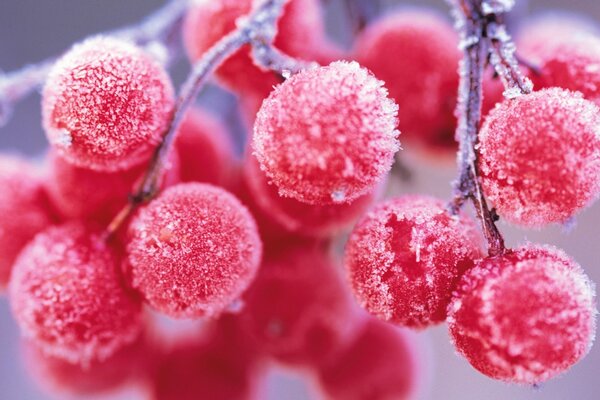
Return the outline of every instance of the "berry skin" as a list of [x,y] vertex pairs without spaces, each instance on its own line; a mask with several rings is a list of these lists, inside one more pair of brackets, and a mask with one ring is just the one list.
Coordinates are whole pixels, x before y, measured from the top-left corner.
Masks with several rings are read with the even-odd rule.
[[254,156],[247,155],[243,169],[245,182],[253,196],[253,201],[262,213],[266,215],[280,226],[287,232],[314,237],[329,237],[334,236],[353,224],[360,215],[372,204],[378,193],[377,189],[358,198],[350,203],[327,205],[309,205],[290,198],[279,196],[277,188],[269,182]]
[[[406,141],[430,151],[454,151],[457,145],[454,135],[456,124],[454,113],[459,80],[458,71],[460,57],[457,34],[448,22],[430,10],[422,10],[404,10],[391,14],[370,24],[358,37],[354,50],[356,60],[369,69],[380,79],[384,81],[392,97],[399,106],[399,128]],[[390,60],[390,54],[402,54],[403,56]]]
[[559,249],[529,244],[505,255],[484,259],[462,277],[449,308],[448,320],[451,337],[458,351],[479,371],[492,378],[515,383],[534,384],[545,381],[565,371],[582,358],[590,349],[595,332],[595,311],[593,286],[579,265]]
[[141,327],[140,304],[131,297],[121,285],[116,254],[102,239],[100,235],[79,223],[71,223],[62,226],[49,228],[36,236],[20,255],[15,264],[9,287],[9,294],[13,313],[24,337],[30,340],[47,355],[85,366],[92,362],[105,360],[137,338]]
[[168,75],[158,63],[140,49],[129,43],[118,39],[98,36],[76,45],[55,64],[46,81],[42,97],[43,126],[50,142],[63,158],[76,166],[106,172],[128,169],[149,159],[155,146],[159,143],[166,128],[174,103],[174,92]]
[[481,257],[480,238],[474,223],[465,216],[453,217],[447,212],[442,201],[424,196],[407,196],[386,201],[375,207],[357,223],[346,246],[345,263],[354,292],[362,306],[372,314],[384,320],[409,327],[422,328],[445,321],[446,309],[456,282],[464,272],[473,266],[474,260]]
[[318,372],[319,382],[328,399],[344,400],[387,399],[407,399],[416,398],[415,394],[418,388],[420,364],[414,349],[414,344],[407,333],[376,319],[368,319],[355,341],[337,358],[332,362],[320,368]]
[[[61,215],[68,219],[81,219],[92,220],[103,225],[108,224],[127,203],[129,195],[133,192],[135,184],[142,178],[147,168],[145,164],[133,167],[127,170],[108,172],[100,172],[85,168],[81,168],[69,163],[53,151],[48,155],[49,177],[46,186],[50,199]],[[171,185],[179,181],[179,162],[177,154],[173,153],[164,167],[163,187]]]
[[484,192],[501,216],[514,223],[529,227],[540,227],[550,223],[565,222],[594,199],[600,190],[600,111],[595,104],[582,98],[580,94],[557,88],[549,88],[511,100],[505,100],[492,111],[485,120],[480,133],[480,150],[479,164]]
[[356,311],[352,301],[335,269],[335,265],[327,255],[323,245],[318,243],[308,243],[289,247],[276,254],[270,254],[263,264],[255,282],[243,298],[245,306],[239,316],[241,328],[262,352],[285,364],[316,366],[328,361],[354,336]]
[[19,158],[0,155],[0,219],[0,293],[4,290],[8,282],[14,262],[22,248],[40,231],[46,228],[53,222],[48,207],[48,203],[41,180],[34,168]]
[[[213,0],[197,3],[187,14],[183,30],[185,47],[191,60],[198,60],[212,46],[226,34],[235,29],[237,19],[249,14],[253,6],[253,0]],[[284,11],[277,25],[278,31],[274,41],[274,46],[290,56],[308,60],[319,59],[327,47],[319,2],[318,0],[291,0],[285,7]],[[239,93],[260,95],[261,98],[267,95],[280,80],[274,73],[263,70],[255,65],[248,46],[244,46],[227,59],[216,71],[219,82],[234,91]]]
[[134,218],[129,228],[127,250],[132,286],[138,290],[152,307],[172,317],[181,318],[191,318],[218,314],[240,296],[253,279],[261,260],[262,246],[254,220],[245,207],[232,195],[224,190],[207,184],[189,183],[173,186],[165,191],[140,211]]
[[181,165],[181,182],[201,182],[213,184],[219,186],[226,186],[231,183],[235,165],[234,148],[230,137],[225,127],[220,121],[207,112],[199,108],[191,108],[183,120],[176,137],[175,146]]
[[398,109],[394,102],[387,97],[387,92],[382,83],[356,62],[334,62],[328,66],[305,70],[293,76],[275,89],[263,103],[255,122],[252,146],[261,168],[279,189],[279,194],[308,204],[321,205],[350,202],[371,191],[390,169],[394,155],[399,148],[396,113]]

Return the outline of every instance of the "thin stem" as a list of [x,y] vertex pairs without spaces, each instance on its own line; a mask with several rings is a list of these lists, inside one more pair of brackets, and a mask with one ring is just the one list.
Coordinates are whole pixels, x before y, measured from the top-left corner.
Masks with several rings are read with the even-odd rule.
[[[144,46],[156,43],[164,44],[168,52],[166,61],[174,61],[178,52],[177,39],[183,19],[184,13],[187,8],[187,0],[172,0],[166,4],[137,25],[105,33],[107,35],[121,37],[132,41],[139,45]],[[45,81],[48,74],[58,57],[52,57],[39,63],[26,66],[18,70],[10,72],[4,74],[0,73],[0,128],[9,122],[13,106],[36,90]]]
[[213,45],[195,65],[181,88],[167,129],[161,142],[155,150],[144,178],[130,198],[129,203],[107,227],[107,237],[114,234],[137,206],[152,199],[158,193],[161,173],[173,145],[180,124],[188,108],[192,103],[212,72],[227,58],[243,46],[252,43],[260,38],[273,38],[275,34],[276,22],[288,0],[266,0],[255,9],[249,16],[238,22],[238,27]]
[[457,113],[459,116],[457,136],[461,139],[458,153],[459,173],[459,178],[454,184],[455,196],[449,207],[454,214],[458,212],[466,200],[472,200],[488,244],[488,251],[491,256],[501,254],[505,251],[504,240],[495,223],[497,216],[494,211],[489,209],[481,187],[477,163],[478,153],[477,149],[481,115],[483,74],[491,46],[491,42],[487,35],[489,21],[496,21],[492,13],[485,9],[485,0],[463,0],[455,2],[455,12],[457,19],[457,27],[461,30],[463,52]]

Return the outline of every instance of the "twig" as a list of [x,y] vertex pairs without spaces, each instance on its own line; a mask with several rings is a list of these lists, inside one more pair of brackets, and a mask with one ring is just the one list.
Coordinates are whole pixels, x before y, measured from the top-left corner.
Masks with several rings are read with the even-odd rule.
[[380,12],[381,4],[380,5],[381,0],[344,0],[344,1],[349,18],[352,24],[352,30],[355,35],[362,31],[371,20]]
[[210,74],[228,57],[243,46],[259,40],[269,46],[276,32],[276,22],[288,0],[265,0],[247,17],[239,20],[236,29],[222,38],[212,47],[205,54],[195,65],[180,90],[170,122],[161,142],[155,150],[144,178],[130,198],[129,204],[124,208],[110,224],[107,230],[107,236],[113,235],[127,218],[139,205],[152,199],[158,192],[161,173],[174,141],[180,124],[188,108],[206,82]]
[[[163,44],[168,51],[166,62],[173,61],[178,53],[178,37],[184,14],[188,4],[187,0],[172,0],[135,26],[104,33],[108,35],[121,37],[132,41],[139,45],[144,46],[158,43]],[[18,70],[10,72],[4,74],[0,73],[0,128],[9,122],[13,106],[37,89],[45,80],[57,57],[53,57],[39,63],[26,66]]]

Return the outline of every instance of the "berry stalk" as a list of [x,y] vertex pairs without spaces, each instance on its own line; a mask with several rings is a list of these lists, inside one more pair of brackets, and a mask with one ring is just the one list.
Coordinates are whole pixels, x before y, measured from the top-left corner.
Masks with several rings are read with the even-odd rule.
[[466,200],[472,201],[482,225],[484,235],[488,243],[488,251],[490,256],[502,254],[505,250],[504,240],[495,223],[497,216],[494,211],[489,208],[482,191],[477,164],[478,153],[477,146],[481,119],[483,74],[490,52],[491,42],[488,36],[489,21],[498,21],[488,1],[482,0],[460,0],[452,3],[455,7],[454,11],[462,41],[461,46],[464,54],[460,72],[459,101],[457,107],[458,122],[457,133],[460,142],[458,154],[459,178],[454,184],[455,196],[450,205],[450,211],[456,215]]

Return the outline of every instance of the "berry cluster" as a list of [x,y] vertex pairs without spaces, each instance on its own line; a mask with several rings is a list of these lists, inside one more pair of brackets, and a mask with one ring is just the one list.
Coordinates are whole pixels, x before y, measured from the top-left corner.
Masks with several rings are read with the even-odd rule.
[[[4,288],[25,341],[23,354],[33,376],[50,391],[86,396],[136,382],[154,399],[260,399],[267,368],[274,363],[307,371],[325,398],[348,400],[413,398],[418,392],[422,371],[417,342],[399,327],[424,329],[447,321],[453,345],[478,370],[493,379],[536,385],[567,370],[589,352],[595,332],[596,310],[593,285],[577,263],[560,249],[528,243],[516,249],[507,249],[495,224],[497,217],[529,228],[567,222],[600,195],[600,39],[590,30],[572,28],[567,21],[536,22],[522,47],[532,63],[521,68],[516,63],[509,35],[494,35],[508,6],[501,2],[468,0],[456,13],[474,13],[484,35],[476,40],[458,36],[443,17],[427,9],[398,10],[369,23],[346,54],[327,39],[318,0],[214,0],[190,6],[180,20],[185,47],[194,67],[177,99],[165,66],[139,43],[123,37],[100,35],[76,44],[51,66],[42,94],[42,124],[51,145],[42,171],[15,157],[0,156],[0,290]],[[461,175],[451,202],[420,194],[397,196],[381,200],[401,139],[430,155],[459,148]],[[246,150],[239,160],[226,124],[198,106],[186,107],[213,67],[217,82],[237,96],[248,123]],[[203,322],[176,336],[165,327],[182,319]],[[565,33],[559,41],[546,41],[544,32],[559,24]],[[460,207],[468,200],[473,200],[482,228]],[[335,249],[335,240],[350,231],[342,257]],[[488,58],[471,57],[482,49],[490,52]],[[496,70],[482,73],[487,58]],[[540,89],[531,93],[527,74]],[[462,74],[456,73],[463,51]],[[389,54],[403,54],[398,63]],[[298,65],[293,72],[280,66]]]

